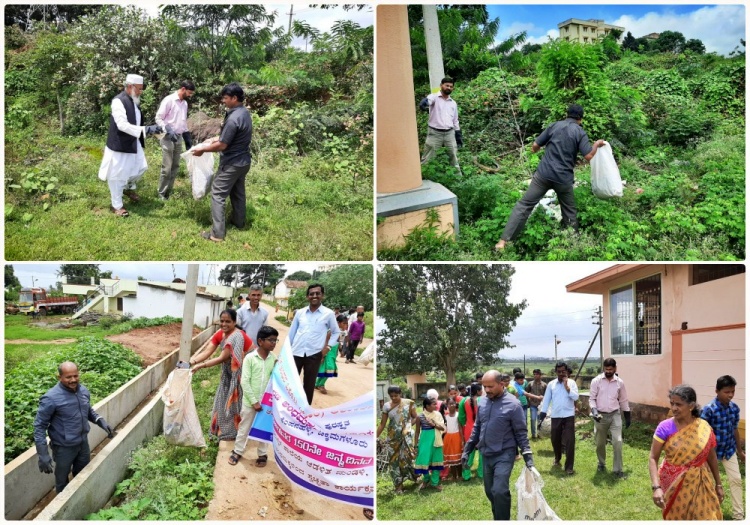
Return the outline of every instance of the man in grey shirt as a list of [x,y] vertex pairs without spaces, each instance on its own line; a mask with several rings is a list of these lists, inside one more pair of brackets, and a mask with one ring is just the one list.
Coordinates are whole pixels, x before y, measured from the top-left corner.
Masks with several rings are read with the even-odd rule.
[[262,296],[262,286],[259,284],[252,284],[249,289],[247,300],[237,311],[237,325],[253,340],[253,348],[257,347],[257,334],[260,328],[267,324],[268,312],[260,306],[260,300]]
[[586,161],[590,161],[604,142],[601,138],[592,145],[581,125],[584,112],[582,106],[573,103],[567,110],[567,118],[552,124],[539,135],[532,145],[532,152],[537,153],[544,145],[547,149],[531,181],[529,188],[513,209],[499,241],[495,246],[496,250],[503,250],[507,242],[513,240],[523,229],[532,211],[549,189],[553,189],[557,196],[563,216],[562,221],[563,225],[573,227],[577,232],[578,226],[574,193],[574,167],[579,151]]
[[482,376],[482,384],[486,392],[486,398],[478,404],[478,414],[470,437],[464,447],[462,455],[462,464],[467,470],[469,454],[476,448],[481,452],[483,460],[485,493],[491,504],[494,520],[510,520],[511,505],[510,476],[514,466],[517,448],[521,450],[527,467],[531,469],[534,465],[532,452],[529,444],[523,408],[519,400],[511,394],[505,392],[505,381],[511,377],[491,369]]
[[213,180],[211,192],[211,211],[213,224],[212,231],[200,234],[204,239],[216,242],[223,242],[225,235],[225,204],[228,196],[232,205],[231,223],[238,228],[244,228],[246,216],[245,178],[250,168],[251,156],[249,148],[252,135],[252,122],[250,114],[243,104],[244,92],[237,83],[230,83],[221,90],[222,103],[228,108],[219,138],[210,144],[197,146],[193,151],[193,155],[200,156],[205,152],[221,152],[219,169]]

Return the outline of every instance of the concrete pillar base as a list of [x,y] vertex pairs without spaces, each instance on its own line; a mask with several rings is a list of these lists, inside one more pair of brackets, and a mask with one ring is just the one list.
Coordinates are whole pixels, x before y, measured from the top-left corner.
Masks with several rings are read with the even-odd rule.
[[390,248],[404,246],[406,237],[415,227],[423,225],[427,215],[427,210],[436,209],[438,213],[441,231],[450,233],[457,236],[459,232],[458,207],[456,195],[440,184],[425,179],[420,187],[402,192],[383,194],[377,194],[377,214],[379,221],[377,228],[377,240],[379,248]]

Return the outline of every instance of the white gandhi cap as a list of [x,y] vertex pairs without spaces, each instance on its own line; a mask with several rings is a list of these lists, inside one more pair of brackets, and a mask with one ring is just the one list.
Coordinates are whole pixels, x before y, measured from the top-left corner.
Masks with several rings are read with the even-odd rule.
[[143,77],[138,75],[132,74],[128,74],[126,78],[126,83],[131,84],[137,84],[141,85],[144,83],[143,78]]

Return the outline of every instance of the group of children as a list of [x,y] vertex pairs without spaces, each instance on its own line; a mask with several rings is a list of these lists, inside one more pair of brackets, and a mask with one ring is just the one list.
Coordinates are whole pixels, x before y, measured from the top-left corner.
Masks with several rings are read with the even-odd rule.
[[340,331],[337,341],[330,345],[330,350],[324,357],[321,363],[314,388],[323,394],[327,394],[326,383],[329,378],[338,377],[337,356],[345,357],[345,364],[354,363],[354,355],[357,348],[363,339],[365,330],[364,312],[353,308],[349,310],[349,314],[341,314],[339,308],[335,308],[334,313]]

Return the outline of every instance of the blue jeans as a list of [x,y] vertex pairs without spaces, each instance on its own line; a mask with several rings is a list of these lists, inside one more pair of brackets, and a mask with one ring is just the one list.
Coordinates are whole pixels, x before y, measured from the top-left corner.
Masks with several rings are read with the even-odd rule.
[[485,493],[491,504],[493,516],[493,520],[510,520],[511,508],[510,477],[512,471],[515,463],[516,448],[514,447],[502,451],[500,454],[484,457],[484,474],[483,478],[485,489]]
[[532,437],[537,437],[537,428],[538,410],[538,406],[529,406],[531,422]]

